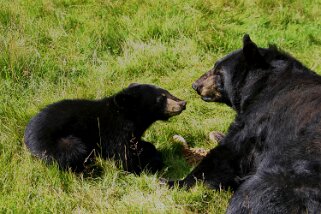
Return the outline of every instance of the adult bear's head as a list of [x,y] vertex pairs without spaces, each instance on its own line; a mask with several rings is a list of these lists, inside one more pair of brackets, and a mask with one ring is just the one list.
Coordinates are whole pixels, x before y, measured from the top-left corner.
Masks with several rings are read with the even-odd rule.
[[121,109],[134,118],[138,118],[142,120],[146,119],[150,121],[162,120],[166,120],[173,116],[180,114],[184,110],[186,109],[186,102],[172,95],[166,90],[159,87],[153,85],[145,84],[131,83],[129,87],[120,92],[114,96],[114,103]]
[[214,67],[203,75],[191,85],[195,89],[205,102],[219,102],[224,103],[232,107],[237,111],[241,111],[253,96],[258,93],[265,87],[265,82],[268,76],[273,70],[273,63],[276,59],[280,62],[278,66],[282,67],[282,59],[290,57],[278,51],[274,46],[267,49],[263,48],[258,48],[256,44],[250,40],[249,35],[244,35],[243,40],[243,48],[235,51],[222,58],[215,63]]

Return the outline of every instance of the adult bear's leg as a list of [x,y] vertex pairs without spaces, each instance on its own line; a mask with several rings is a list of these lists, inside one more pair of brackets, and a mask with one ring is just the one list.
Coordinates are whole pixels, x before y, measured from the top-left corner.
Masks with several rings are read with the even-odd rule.
[[207,155],[199,164],[185,179],[177,181],[170,181],[167,183],[171,186],[177,183],[181,187],[185,186],[189,188],[193,186],[198,181],[203,181],[205,185],[209,186],[210,188],[217,189],[231,187],[232,189],[238,186],[237,178],[237,174],[239,170],[239,159],[234,152],[229,149],[226,145],[220,145],[210,151]]

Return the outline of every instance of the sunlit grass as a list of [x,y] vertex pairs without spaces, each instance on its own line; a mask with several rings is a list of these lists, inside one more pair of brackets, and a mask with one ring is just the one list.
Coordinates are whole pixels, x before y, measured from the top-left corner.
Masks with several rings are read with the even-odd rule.
[[[11,0],[0,0],[0,174],[0,213],[7,213],[197,213],[224,213],[231,195],[229,191],[211,191],[199,184],[190,190],[170,189],[159,185],[159,177],[178,179],[184,177],[191,169],[181,156],[180,147],[172,141],[173,134],[183,135],[192,146],[210,148],[216,146],[209,142],[207,135],[212,130],[226,132],[234,116],[233,111],[224,105],[203,102],[191,88],[192,82],[213,65],[215,60],[233,50],[241,47],[241,40],[244,33],[249,33],[254,41],[261,46],[266,46],[270,43],[275,43],[299,59],[309,67],[321,74],[320,58],[321,34],[321,1],[294,1],[290,0],[276,1],[259,0],[255,1],[165,0],[148,1],[134,0]],[[47,166],[37,159],[32,157],[23,144],[23,133],[28,120],[47,104],[66,98],[82,98],[95,99],[110,95],[129,85],[131,82],[150,83],[169,89],[173,94],[188,101],[187,111],[167,122],[157,122],[146,132],[144,138],[154,143],[164,156],[167,168],[155,175],[145,174],[140,176],[130,175],[117,168],[113,162],[98,160],[104,170],[103,175],[98,177],[86,177],[68,172],[59,171],[56,166]]]

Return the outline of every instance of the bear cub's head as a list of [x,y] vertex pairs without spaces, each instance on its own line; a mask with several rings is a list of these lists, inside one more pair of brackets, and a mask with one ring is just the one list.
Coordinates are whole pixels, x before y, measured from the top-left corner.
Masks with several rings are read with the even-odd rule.
[[133,83],[129,85],[130,86],[114,96],[114,102],[119,108],[133,116],[148,118],[151,120],[166,120],[173,116],[180,114],[184,110],[186,109],[186,101],[180,99],[176,97],[171,94],[166,90],[159,87],[153,85],[145,84]]

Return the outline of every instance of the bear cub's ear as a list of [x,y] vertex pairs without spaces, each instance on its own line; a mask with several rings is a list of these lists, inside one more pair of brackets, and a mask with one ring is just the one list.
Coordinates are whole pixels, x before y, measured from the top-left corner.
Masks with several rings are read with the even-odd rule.
[[115,95],[114,99],[114,103],[118,108],[123,109],[132,109],[134,106],[134,100],[135,102],[133,95],[125,93],[126,92],[122,92],[120,93]]
[[132,83],[127,87],[134,87],[140,85],[139,83]]
[[259,49],[255,43],[253,42],[248,34],[245,34],[243,38],[243,53],[247,63],[250,65],[263,68],[266,68],[268,65],[265,61],[262,55],[260,54]]
[[[128,87],[114,96],[114,103],[117,107],[121,109],[134,110],[137,106],[139,96],[141,92],[140,86],[142,85],[138,83],[131,83]],[[134,87],[136,88],[133,88]]]

